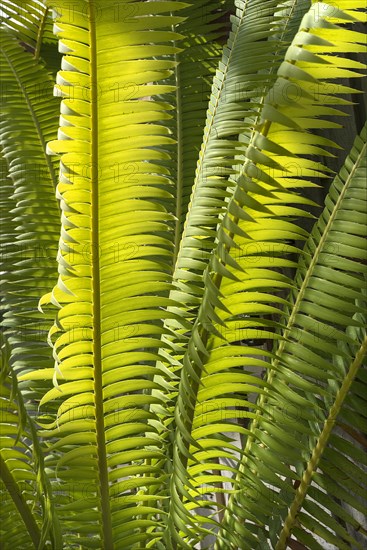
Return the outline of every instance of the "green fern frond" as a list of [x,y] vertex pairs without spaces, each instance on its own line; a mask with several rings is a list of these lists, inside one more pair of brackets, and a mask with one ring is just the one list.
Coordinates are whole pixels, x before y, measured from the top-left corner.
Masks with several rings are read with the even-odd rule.
[[[63,492],[70,482],[75,487],[68,504],[63,498],[59,511],[69,541],[89,547],[122,548],[135,544],[151,544],[162,537],[162,495],[158,492],[166,481],[165,454],[167,430],[148,406],[154,403],[164,406],[170,373],[155,365],[160,358],[161,336],[163,332],[164,306],[174,304],[167,297],[171,284],[173,237],[171,226],[174,197],[173,183],[164,164],[170,158],[164,148],[173,142],[164,123],[173,106],[161,96],[171,97],[174,88],[164,83],[175,68],[173,44],[182,37],[171,29],[183,19],[170,13],[187,6],[178,2],[135,2],[116,19],[111,0],[97,7],[93,1],[80,2],[71,15],[62,1],[56,3],[56,27],[64,55],[55,92],[62,96],[59,140],[49,143],[48,152],[61,155],[60,181],[56,189],[63,213],[59,255],[59,280],[53,291],[41,300],[40,307],[50,302],[61,308],[49,335],[57,363],[56,369],[31,373],[22,379],[55,379],[55,387],[44,395],[41,406],[61,398],[62,402],[56,417],[40,434],[50,442],[49,453]],[[92,487],[88,497],[91,505],[83,514],[84,522],[80,522],[80,508],[85,486]],[[163,375],[159,384],[152,380],[155,373]],[[158,390],[158,396],[152,396],[152,389]]]
[[229,12],[229,6],[232,2],[220,0],[213,1],[207,0],[199,0],[183,10],[180,14],[187,19],[175,27],[184,37],[179,44],[182,51],[174,55],[177,62],[174,75],[174,82],[176,86],[176,97],[173,101],[176,106],[176,116],[172,120],[172,130],[177,142],[174,149],[174,157],[176,161],[176,168],[173,174],[177,186],[176,199],[175,256],[173,260],[173,266],[179,247],[184,223],[187,213],[197,161],[200,149],[213,76],[222,55],[223,39],[228,33]]
[[[232,30],[216,75],[209,104],[202,148],[199,159],[191,199],[192,206],[189,210],[179,249],[176,250],[177,258],[174,274],[174,288],[169,296],[180,304],[178,308],[173,308],[171,312],[179,315],[178,321],[173,318],[168,319],[165,324],[175,335],[175,361],[170,357],[165,359],[172,370],[179,370],[187,339],[190,333],[202,300],[205,285],[204,274],[212,251],[216,245],[216,229],[227,207],[228,201],[234,190],[233,178],[242,164],[254,123],[260,115],[266,93],[272,85],[281,60],[279,53],[284,49],[284,40],[280,41],[278,48],[274,53],[274,43],[270,43],[272,35],[280,32],[284,39],[298,4],[305,4],[295,0],[279,7],[276,2],[270,1],[263,3],[256,0],[236,3],[236,15],[232,15]],[[275,27],[269,32],[269,24]],[[240,54],[246,51],[246,57]]]
[[[228,177],[234,173],[237,155],[243,150],[243,146],[238,140],[239,134],[252,125],[259,106],[258,101],[259,89],[264,87],[266,92],[272,83],[267,74],[261,74],[270,64],[280,62],[273,52],[273,47],[266,38],[272,33],[273,17],[277,9],[277,2],[270,0],[263,2],[251,0],[247,2],[236,2],[236,14],[231,17],[232,29],[216,74],[213,81],[212,91],[209,103],[202,147],[199,156],[191,200],[192,205],[189,209],[175,267],[174,280],[177,289],[171,293],[172,298],[181,303],[180,314],[193,321],[200,303],[204,282],[202,277],[212,250],[215,245],[215,231],[226,206],[226,198],[231,196],[233,189],[228,182]],[[172,328],[177,329],[172,322]]]
[[[46,155],[46,142],[55,137],[59,102],[48,95],[52,93],[52,83],[47,71],[34,60],[30,58],[24,63],[22,48],[11,34],[4,30],[1,37],[1,49],[0,56],[2,80],[4,92],[1,97],[0,142],[8,168],[8,180],[13,183],[2,188],[2,209],[1,216],[4,229],[2,239],[2,285],[4,314],[2,324],[12,349],[11,358],[13,371],[19,373],[29,369],[53,366],[52,356],[45,340],[50,321],[37,311],[38,300],[54,282],[57,275],[55,264],[59,234],[59,222],[60,216],[55,196],[57,164]],[[46,387],[39,388],[38,398],[36,389],[24,383],[21,390],[28,393],[30,398],[38,400]]]
[[[4,0],[2,3],[0,19],[1,26],[13,35],[25,51],[26,51],[39,62],[44,64],[49,72],[54,76],[59,68],[61,57],[57,49],[57,40],[53,33],[51,10],[46,6],[46,2],[42,0]],[[45,93],[45,89],[40,89],[40,93]]]
[[3,0],[1,8],[1,16],[0,20],[3,25],[12,30],[13,35],[38,58],[40,54],[42,43],[49,43],[56,44],[56,39],[52,30],[52,19],[50,11],[45,2],[41,0]]
[[44,470],[44,461],[33,420],[28,414],[14,374],[9,369],[10,348],[0,332],[1,343],[0,388],[0,469],[1,526],[0,530],[1,546],[6,550],[19,547],[21,544],[25,548],[33,547],[37,549],[50,548],[61,549],[61,540],[58,520],[55,514],[52,495],[50,485]]
[[[203,275],[212,251],[216,245],[216,230],[226,210],[228,201],[234,192],[234,182],[246,157],[246,151],[252,144],[254,130],[257,126],[267,92],[273,85],[277,70],[281,62],[286,42],[292,35],[294,22],[299,20],[298,10],[303,11],[309,2],[294,0],[280,5],[273,1],[261,2],[250,0],[250,2],[236,2],[236,15],[232,16],[232,30],[215,77],[208,109],[203,143],[198,162],[191,200],[192,206],[189,210],[175,266],[174,279],[175,288],[170,296],[180,303],[179,314],[194,323],[201,302],[205,285]],[[172,320],[166,324],[177,333],[188,333]],[[278,38],[276,49],[274,37]]]
[[[297,251],[288,241],[305,239],[308,234],[293,221],[304,213],[293,204],[308,204],[296,191],[300,186],[313,186],[312,177],[329,177],[329,170],[308,156],[312,153],[307,144],[309,128],[329,126],[328,115],[336,112],[328,106],[333,104],[334,96],[323,93],[328,81],[318,80],[326,61],[320,44],[319,57],[309,57],[307,43],[319,43],[319,33],[333,43],[332,34],[340,29],[346,41],[361,40],[362,36],[343,29],[329,22],[331,10],[336,21],[335,10],[329,6],[322,17],[315,18],[314,8],[305,16],[278,72],[278,78],[265,99],[261,120],[251,147],[246,150],[246,159],[217,236],[218,244],[204,276],[205,288],[201,305],[184,358],[176,411],[176,430],[172,513],[180,533],[189,546],[198,540],[199,520],[194,509],[203,506],[202,491],[209,485],[209,491],[216,493],[215,482],[225,483],[227,477],[232,475],[226,465],[220,465],[221,475],[201,474],[195,467],[201,461],[201,471],[212,472],[214,468],[208,454],[208,463],[203,458],[203,451],[223,449],[223,432],[238,432],[246,438],[248,430],[236,423],[236,418],[257,415],[259,406],[249,396],[266,394],[269,383],[238,367],[252,364],[253,348],[244,346],[244,340],[277,339],[282,324],[277,321],[286,302],[281,295],[282,289],[291,287],[291,281],[277,272],[277,268],[294,266],[288,255]],[[325,71],[326,78],[337,78],[345,75],[345,60],[335,55],[331,69]],[[248,536],[248,548],[255,548],[256,536],[246,526],[240,531],[241,539]],[[196,424],[211,407],[215,400],[215,414],[207,416],[205,424],[198,430]],[[227,447],[236,463],[239,451],[230,440]],[[269,369],[269,362],[259,359],[255,372]],[[338,12],[338,23],[350,20],[350,13]],[[240,540],[232,529],[225,534],[239,546]],[[303,155],[293,152],[293,144],[303,144]],[[233,410],[233,403],[226,400],[234,394],[238,400],[237,410]],[[335,84],[335,94],[342,93],[345,89]],[[234,477],[232,491],[241,488]],[[214,512],[217,505],[206,504]],[[315,138],[316,142],[324,144],[324,140]]]
[[[360,418],[361,404],[358,397],[363,387],[364,371],[359,375],[367,350],[365,310],[367,306],[365,292],[367,247],[364,217],[367,208],[366,179],[366,125],[330,189],[325,207],[306,244],[303,257],[295,279],[296,287],[291,294],[291,306],[284,321],[283,338],[276,350],[276,356],[265,380],[269,389],[258,401],[258,416],[249,426],[250,434],[245,448],[241,471],[243,494],[266,494],[272,513],[259,515],[256,504],[247,500],[246,508],[241,508],[244,498],[238,494],[231,499],[227,517],[230,530],[238,520],[245,527],[252,525],[256,506],[257,519],[256,530],[259,540],[270,539],[274,548],[281,550],[287,547],[291,535],[301,543],[316,548],[322,548],[309,532],[311,524],[313,532],[326,542],[342,549],[363,547],[346,526],[363,533],[363,528],[354,517],[334,499],[343,499],[358,511],[366,511],[358,497],[363,497],[363,485],[367,484],[361,451],[356,444],[364,421]],[[262,459],[270,472],[260,471],[256,466]],[[339,466],[346,472],[342,479],[333,473]],[[352,443],[340,436],[349,432]],[[352,491],[347,498],[346,486]],[[351,211],[357,216],[352,221]]]

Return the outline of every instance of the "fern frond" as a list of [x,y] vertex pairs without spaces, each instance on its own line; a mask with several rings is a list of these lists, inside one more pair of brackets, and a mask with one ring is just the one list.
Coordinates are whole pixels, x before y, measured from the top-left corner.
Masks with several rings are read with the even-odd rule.
[[[356,444],[364,421],[360,415],[361,403],[358,396],[363,388],[365,376],[362,367],[367,350],[365,281],[367,272],[365,262],[367,255],[366,226],[362,218],[367,208],[366,182],[365,178],[367,126],[365,126],[339,174],[334,180],[326,200],[326,205],[307,242],[295,280],[296,286],[290,297],[291,306],[284,321],[283,337],[276,350],[276,356],[265,380],[269,389],[258,401],[258,415],[249,427],[250,432],[244,452],[241,487],[246,493],[266,493],[272,512],[271,516],[257,514],[257,530],[260,540],[269,539],[276,550],[286,549],[291,535],[306,546],[321,547],[309,532],[310,527],[319,538],[340,548],[363,548],[363,544],[352,534],[351,529],[362,534],[364,530],[355,517],[335,499],[343,501],[357,511],[366,511],[361,499],[367,480],[361,450]],[[246,527],[252,523],[256,502],[248,501],[242,513],[243,496],[237,495],[231,499],[227,518],[230,530],[237,520]],[[256,464],[263,459],[269,473],[263,472],[260,480]],[[345,472],[342,478],[332,473],[341,466]],[[353,222],[350,215],[352,210],[357,214]]]
[[35,549],[50,548],[61,549],[61,540],[59,524],[55,513],[53,499],[49,482],[44,469],[44,460],[32,418],[28,414],[21,394],[18,388],[16,378],[9,368],[10,348],[0,332],[1,343],[0,388],[0,476],[1,520],[0,535],[2,548],[6,550],[18,547],[22,544],[25,548],[30,548],[33,543]]
[[[203,451],[216,451],[223,448],[223,432],[237,432],[246,438],[249,434],[246,428],[236,423],[236,418],[259,415],[259,406],[250,396],[267,394],[268,382],[253,374],[245,365],[252,365],[253,348],[243,345],[245,340],[277,339],[282,324],[279,318],[286,302],[281,291],[292,286],[291,280],[276,271],[280,268],[294,265],[288,255],[297,251],[288,241],[307,239],[307,233],[293,220],[304,215],[304,211],[294,205],[308,203],[295,192],[300,186],[313,186],[312,177],[329,177],[329,170],[309,157],[313,153],[307,146],[309,129],[329,126],[328,116],[336,111],[330,108],[334,100],[334,95],[326,95],[327,81],[318,79],[325,64],[321,44],[318,58],[308,56],[307,44],[318,42],[323,30],[329,41],[339,27],[327,21],[333,8],[329,7],[322,18],[315,18],[313,8],[303,19],[300,29],[287,51],[286,60],[280,65],[277,80],[265,99],[261,120],[252,144],[246,151],[246,159],[218,233],[217,246],[204,277],[205,288],[200,308],[184,358],[176,411],[176,430],[172,511],[180,535],[189,546],[197,541],[200,520],[195,510],[203,506],[203,491],[216,492],[215,482],[225,483],[232,474],[226,464],[220,464],[221,476],[213,475],[214,468],[209,454],[206,462]],[[235,545],[248,536],[248,548],[255,548],[257,538],[252,532],[254,528],[245,526],[238,537],[233,529],[225,533]],[[327,78],[337,78],[344,75],[345,59],[335,55],[331,70],[324,71]],[[270,364],[262,358],[256,361],[255,373],[269,369]],[[206,417],[206,423],[198,430],[196,426],[209,409],[215,400],[214,414]],[[240,452],[230,440],[225,450],[231,452],[235,464]],[[345,40],[362,40],[362,36],[343,29]],[[339,23],[350,20],[350,13],[337,12]],[[239,490],[241,486],[234,477],[230,491]],[[239,404],[234,411],[231,399],[234,392]],[[302,153],[293,151],[293,145],[302,144]],[[335,84],[335,95],[343,92],[343,87]],[[295,84],[296,94],[289,89],[290,81]],[[315,138],[321,145],[327,143],[321,138]],[[206,506],[215,511],[216,507],[207,502]],[[215,531],[217,521],[212,520]]]
[[[36,60],[44,65],[54,78],[56,72],[60,67],[61,57],[57,48],[57,40],[53,33],[51,9],[46,6],[45,0],[3,0],[0,18],[1,26],[13,35],[25,51]],[[45,88],[40,87],[39,94],[46,93],[47,84]]]
[[52,19],[50,11],[45,2],[41,0],[3,0],[2,2],[0,22],[8,29],[11,29],[14,36],[38,58],[40,54],[42,43],[49,43],[56,44],[56,39],[52,30]]
[[172,131],[177,141],[173,155],[176,161],[176,169],[173,174],[177,186],[176,197],[175,255],[173,259],[173,265],[175,265],[195,175],[195,170],[202,140],[207,108],[214,74],[222,55],[223,39],[228,33],[229,7],[230,2],[221,0],[212,1],[208,0],[199,0],[183,10],[180,14],[186,18],[182,23],[176,26],[176,30],[182,34],[184,38],[179,43],[181,51],[174,56],[178,64],[175,68],[174,79],[176,87],[176,97],[173,101],[176,106],[176,115],[172,120]]
[[[158,492],[166,481],[165,456],[167,429],[149,408],[152,403],[164,406],[171,373],[158,366],[165,313],[163,307],[174,303],[167,296],[171,287],[173,243],[172,229],[174,196],[173,183],[165,163],[170,157],[165,148],[173,143],[164,122],[171,117],[172,105],[161,96],[171,97],[175,89],[165,83],[175,68],[173,43],[182,37],[171,28],[183,20],[173,13],[187,5],[169,1],[124,3],[121,17],[115,18],[114,1],[107,1],[97,7],[93,1],[81,1],[71,14],[63,2],[56,2],[56,27],[64,57],[57,78],[56,93],[62,96],[59,139],[48,144],[49,152],[61,156],[61,169],[57,192],[63,214],[59,254],[59,280],[53,290],[40,301],[40,308],[51,302],[60,308],[49,336],[57,363],[56,368],[27,375],[22,379],[54,379],[56,386],[43,396],[41,406],[62,400],[57,414],[41,433],[49,442],[49,453],[64,495],[70,482],[74,488],[68,504],[62,496],[59,512],[68,541],[85,547],[126,548],[139,544],[151,545],[162,537],[162,501],[166,497]],[[84,488],[89,487],[90,507],[80,514]],[[161,374],[162,379],[158,384],[153,379],[154,374]]]
[[[60,216],[55,196],[57,164],[46,155],[46,142],[55,137],[58,114],[58,101],[52,98],[52,82],[46,70],[30,57],[24,63],[23,50],[11,33],[2,30],[0,56],[2,80],[5,92],[1,98],[0,143],[8,168],[8,180],[13,184],[2,187],[2,222],[7,225],[2,237],[2,281],[4,314],[2,324],[12,349],[11,356],[12,367],[17,374],[34,368],[51,367],[53,362],[46,338],[50,320],[44,317],[37,309],[39,299],[54,283],[57,275],[55,264],[59,234],[59,222]],[[22,388],[31,399],[39,399],[46,387],[36,388],[23,383]]]
[[[200,306],[205,286],[203,275],[212,252],[216,245],[216,232],[235,188],[235,181],[246,158],[247,149],[253,149],[253,132],[259,122],[266,94],[273,85],[287,40],[292,34],[292,24],[299,19],[298,8],[302,11],[309,2],[294,0],[280,5],[273,1],[262,1],[236,2],[236,15],[232,16],[232,29],[214,80],[208,110],[203,142],[197,166],[191,201],[177,257],[174,274],[174,289],[169,296],[180,303],[179,309],[180,315],[193,324]],[[187,331],[170,319],[166,325],[177,334],[187,335]]]

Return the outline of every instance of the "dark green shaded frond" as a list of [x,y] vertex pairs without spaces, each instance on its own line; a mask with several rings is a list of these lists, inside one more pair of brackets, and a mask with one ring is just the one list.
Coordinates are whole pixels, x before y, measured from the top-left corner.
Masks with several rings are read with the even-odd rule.
[[57,41],[52,30],[52,19],[50,11],[45,2],[41,0],[2,0],[1,7],[1,16],[0,20],[7,28],[12,30],[12,32],[27,50],[35,54],[36,57],[39,57],[42,45],[42,43],[51,43],[56,45]]
[[44,469],[44,461],[33,422],[26,410],[22,396],[17,386],[16,376],[9,369],[9,349],[6,341],[1,334],[0,396],[0,497],[1,501],[0,524],[0,531],[1,547],[5,550],[9,550],[20,547],[41,549],[46,548],[61,549],[62,546],[58,521],[55,515],[50,487]]
[[[8,247],[12,245],[17,236],[16,227],[16,223],[11,211],[16,205],[13,199],[11,198],[13,194],[13,186],[12,181],[9,177],[9,168],[1,150],[0,155],[0,225],[1,229],[0,236],[0,272],[4,272],[7,268],[7,264],[6,260]],[[7,307],[4,304],[2,309]]]
[[[58,101],[52,97],[53,86],[47,71],[29,57],[24,63],[24,52],[14,37],[4,31],[1,38],[1,73],[5,92],[1,98],[0,143],[9,168],[9,182],[2,190],[2,285],[4,300],[4,316],[2,324],[11,347],[11,364],[16,372],[53,365],[52,354],[46,341],[50,321],[37,308],[39,299],[53,284],[57,275],[55,264],[59,234],[60,215],[55,196],[58,164],[46,155],[46,142],[55,136],[58,113]],[[35,396],[32,389],[30,395]]]
[[[366,523],[367,511],[366,499],[367,483],[366,469],[367,465],[366,453],[367,447],[367,425],[365,412],[367,408],[367,378],[366,373],[367,361],[360,368],[337,417],[335,426],[329,440],[328,445],[318,465],[318,470],[313,476],[313,482],[308,491],[303,510],[310,513],[316,528],[320,531],[319,523],[323,522],[314,503],[314,509],[309,512],[307,509],[310,499],[314,499],[317,503],[331,512],[343,529],[340,534],[340,526],[335,532],[336,536],[342,538],[355,548],[365,548],[367,541],[367,527]],[[358,328],[349,328],[348,334],[354,341],[358,341],[362,335],[358,335]],[[357,314],[356,317],[366,328],[367,322],[365,315]],[[300,541],[304,536],[304,530],[294,530],[294,534]],[[321,533],[321,538],[327,542],[328,537]],[[344,367],[347,368],[347,362],[343,359]],[[353,350],[347,354],[352,355]]]
[[[45,65],[48,71],[54,76],[59,68],[61,60],[61,56],[58,51],[57,44],[57,39],[53,33],[51,9],[46,6],[46,2],[42,0],[4,0],[2,3],[0,21],[3,28],[12,33],[24,50],[26,51],[37,60]],[[40,93],[44,93],[45,89],[40,88]],[[71,3],[69,8],[72,9]]]
[[177,141],[174,154],[176,162],[176,168],[174,175],[177,187],[176,207],[175,250],[177,255],[195,175],[195,170],[203,136],[203,131],[213,77],[222,55],[223,41],[228,34],[229,24],[229,0],[198,0],[182,11],[181,15],[187,19],[180,24],[175,29],[185,37],[179,44],[182,51],[176,54],[175,58],[178,63],[174,76],[176,88],[176,115],[172,120],[173,134]]

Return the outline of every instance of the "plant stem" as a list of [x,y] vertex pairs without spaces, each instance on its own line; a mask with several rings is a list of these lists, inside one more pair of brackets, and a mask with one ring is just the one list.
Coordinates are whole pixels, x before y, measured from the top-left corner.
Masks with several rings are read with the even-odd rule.
[[93,302],[93,346],[94,368],[94,390],[96,425],[96,435],[98,459],[103,539],[103,547],[107,550],[114,550],[113,540],[109,488],[108,467],[106,449],[104,417],[102,373],[101,338],[101,301],[99,247],[99,194],[98,161],[99,146],[98,135],[98,94],[96,30],[96,15],[94,2],[89,2],[90,49],[91,65],[91,154],[92,161],[91,166],[92,216],[92,235],[91,239],[92,249],[92,280]]
[[[174,241],[173,262],[173,269],[174,271],[181,239],[182,210],[183,190],[183,143],[182,120],[181,92],[180,88],[181,82],[178,54],[175,52],[174,57],[176,63],[175,70],[176,100],[176,110],[177,132],[177,170],[176,205],[176,216]],[[173,44],[176,48],[176,43],[174,40]],[[174,26],[172,26],[172,31],[175,31]]]
[[40,54],[42,43],[43,34],[47,20],[48,14],[50,9],[46,7],[43,15],[38,29],[36,45],[34,55],[35,60],[39,60]]

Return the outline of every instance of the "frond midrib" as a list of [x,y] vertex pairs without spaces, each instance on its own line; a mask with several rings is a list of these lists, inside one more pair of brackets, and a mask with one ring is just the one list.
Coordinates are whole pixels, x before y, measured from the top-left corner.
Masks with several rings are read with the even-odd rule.
[[43,35],[46,26],[48,14],[49,14],[49,8],[45,5],[45,10],[41,19],[41,21],[38,30],[34,55],[34,57],[37,61],[39,59],[42,45]]
[[[174,59],[176,63],[175,68],[176,101],[177,142],[177,171],[176,173],[177,177],[176,200],[176,214],[174,242],[173,261],[172,259],[173,271],[175,268],[176,262],[181,239],[181,230],[180,232],[181,224],[182,211],[183,189],[183,145],[182,138],[183,134],[182,129],[182,108],[180,84],[180,68],[178,54],[174,53]],[[176,43],[174,40],[173,44],[176,48]]]
[[90,29],[91,89],[91,157],[92,161],[91,168],[91,212],[92,274],[93,345],[95,402],[96,439],[99,469],[102,524],[104,547],[113,549],[113,542],[112,523],[110,506],[109,483],[105,431],[102,375],[101,304],[99,247],[99,178],[98,159],[99,153],[98,126],[98,95],[96,19],[95,6],[93,2],[88,2],[89,8],[88,12]]

